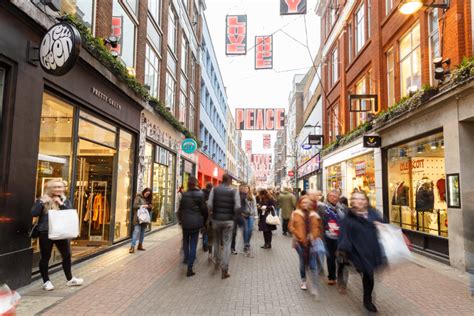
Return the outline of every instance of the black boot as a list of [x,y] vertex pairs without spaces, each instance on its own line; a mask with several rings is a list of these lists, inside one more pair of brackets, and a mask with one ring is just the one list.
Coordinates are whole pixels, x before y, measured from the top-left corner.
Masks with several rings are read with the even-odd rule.
[[190,277],[195,275],[194,271],[193,271],[192,267],[188,267],[187,273],[187,277]]
[[366,299],[368,300],[364,300],[364,307],[370,312],[377,313],[377,309],[376,306],[371,302],[373,301]]

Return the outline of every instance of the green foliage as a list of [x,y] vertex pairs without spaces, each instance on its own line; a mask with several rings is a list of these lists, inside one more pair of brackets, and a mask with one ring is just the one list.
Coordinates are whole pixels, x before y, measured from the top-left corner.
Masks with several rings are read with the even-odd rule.
[[452,72],[452,80],[454,84],[457,84],[466,81],[471,80],[474,76],[474,57],[464,57],[462,62],[457,66],[457,69]]

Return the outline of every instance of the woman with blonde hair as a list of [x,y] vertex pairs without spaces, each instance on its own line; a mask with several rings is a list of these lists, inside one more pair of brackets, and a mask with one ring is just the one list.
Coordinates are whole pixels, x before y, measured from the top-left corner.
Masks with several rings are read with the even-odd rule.
[[255,216],[257,215],[257,205],[256,200],[249,185],[245,184],[240,186],[240,192],[242,212],[242,216],[244,220],[244,254],[250,255],[250,242],[253,230]]
[[46,192],[41,198],[36,200],[32,208],[31,213],[33,217],[38,217],[38,224],[40,255],[39,269],[44,283],[42,288],[47,291],[53,290],[54,286],[49,278],[48,269],[48,264],[52,253],[53,245],[56,245],[62,257],[62,265],[67,281],[66,286],[79,286],[83,284],[83,279],[74,277],[71,271],[71,253],[69,240],[50,240],[48,234],[49,225],[48,218],[48,210],[59,210],[72,209],[71,204],[65,195],[66,188],[64,182],[60,179],[54,179],[47,182],[46,187]]
[[306,268],[309,267],[311,274],[311,287],[312,293],[317,298],[319,298],[318,288],[319,286],[319,272],[318,261],[316,249],[316,244],[322,235],[321,228],[321,220],[315,209],[315,202],[311,197],[306,195],[300,198],[297,205],[297,209],[292,213],[289,225],[289,229],[293,236],[293,246],[297,252],[299,257],[300,263],[299,267],[301,280],[300,288],[303,290],[307,290],[306,274]]

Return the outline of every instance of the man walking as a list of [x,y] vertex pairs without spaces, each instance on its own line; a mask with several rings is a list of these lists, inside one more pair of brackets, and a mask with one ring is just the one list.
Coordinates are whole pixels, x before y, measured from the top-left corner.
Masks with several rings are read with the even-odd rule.
[[291,213],[295,210],[297,201],[295,196],[291,193],[292,188],[283,188],[279,195],[277,202],[278,207],[281,209],[282,218],[283,222],[282,228],[283,232],[283,235],[287,236],[288,232],[288,224],[291,217]]
[[[231,187],[232,179],[228,174],[224,174],[222,180],[222,184],[212,190],[209,196],[208,202],[208,207],[212,215],[212,226],[214,234],[214,253],[216,260],[216,269],[221,265],[222,271],[222,279],[230,278],[229,269],[229,262],[231,249],[232,233],[234,224],[234,220],[241,207],[239,192],[235,189]],[[223,253],[221,256],[221,243],[224,245]]]

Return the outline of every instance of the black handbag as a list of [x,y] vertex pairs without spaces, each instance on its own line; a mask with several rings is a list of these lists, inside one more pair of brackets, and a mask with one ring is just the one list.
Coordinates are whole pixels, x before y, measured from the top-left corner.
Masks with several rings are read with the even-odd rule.
[[39,237],[39,227],[38,223],[34,223],[36,224],[33,224],[29,232],[29,237],[33,239]]

